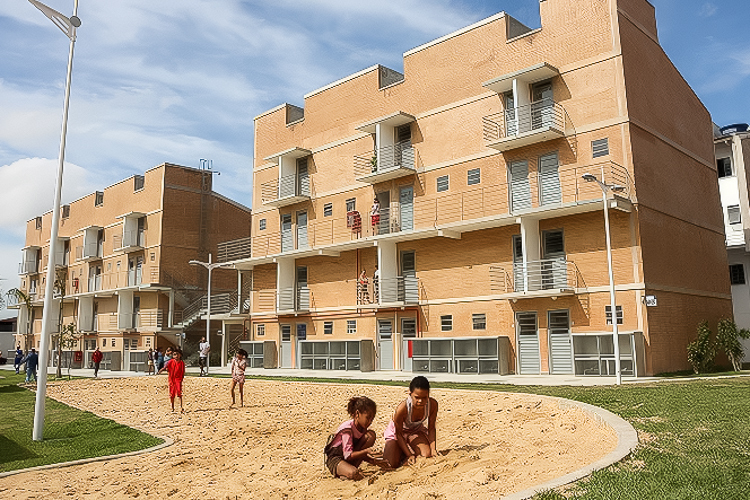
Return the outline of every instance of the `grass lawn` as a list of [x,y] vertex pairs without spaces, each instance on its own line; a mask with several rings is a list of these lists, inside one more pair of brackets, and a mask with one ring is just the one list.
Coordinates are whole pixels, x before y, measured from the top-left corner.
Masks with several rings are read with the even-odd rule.
[[[551,491],[535,496],[535,500],[561,500],[565,498],[620,500],[670,499],[711,500],[750,499],[750,377],[720,379],[712,378],[687,381],[676,380],[651,384],[629,384],[618,387],[554,387],[433,383],[435,387],[529,393],[562,397],[602,407],[620,416],[632,424],[638,432],[641,443],[634,453],[623,461],[600,471],[561,492]],[[378,383],[367,381],[357,381],[357,383]],[[404,385],[399,382],[387,385]]]
[[35,399],[35,393],[16,385],[24,381],[24,374],[18,375],[11,371],[2,371],[0,381],[0,410],[2,414],[0,421],[0,472],[42,465],[140,450],[159,444],[162,440],[87,412],[69,407],[48,398],[46,406],[44,441],[38,442],[32,440],[32,435]]

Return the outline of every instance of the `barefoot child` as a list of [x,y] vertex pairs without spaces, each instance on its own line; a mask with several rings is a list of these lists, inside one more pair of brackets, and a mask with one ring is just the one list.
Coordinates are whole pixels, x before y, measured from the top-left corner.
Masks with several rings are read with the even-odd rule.
[[245,380],[245,375],[247,352],[243,349],[239,349],[233,359],[231,366],[231,374],[232,378],[230,390],[231,390],[232,402],[232,407],[235,403],[235,385],[237,385],[239,389],[240,401],[240,406],[244,406],[243,391]]
[[160,373],[166,370],[168,373],[169,386],[172,411],[175,412],[174,401],[176,396],[179,397],[181,410],[184,414],[183,404],[182,385],[185,373],[185,365],[183,360],[182,362],[182,351],[178,348],[173,348],[173,358],[158,372]]
[[355,396],[350,399],[347,406],[347,412],[353,418],[341,424],[335,434],[331,435],[324,451],[326,457],[325,464],[334,476],[354,480],[358,480],[363,478],[358,468],[363,460],[374,461],[379,457],[371,450],[376,438],[374,431],[368,430],[376,414],[376,403],[367,397],[361,396]]
[[385,443],[383,457],[390,467],[395,468],[400,466],[405,458],[408,465],[416,463],[416,456],[429,457],[437,455],[436,444],[436,430],[435,426],[438,409],[438,402],[429,396],[430,386],[428,380],[422,376],[417,376],[411,382],[409,388],[409,397],[397,406],[392,419],[384,433]]

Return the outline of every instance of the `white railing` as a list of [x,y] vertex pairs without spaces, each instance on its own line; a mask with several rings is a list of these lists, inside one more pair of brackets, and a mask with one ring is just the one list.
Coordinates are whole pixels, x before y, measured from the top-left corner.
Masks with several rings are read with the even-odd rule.
[[585,286],[575,263],[561,258],[554,258],[527,262],[525,266],[521,263],[514,263],[507,269],[500,266],[490,266],[490,275],[491,289],[498,293],[512,293],[535,292],[547,290],[567,290],[581,288]]
[[416,171],[416,151],[411,145],[411,141],[405,141],[393,145],[381,147],[369,152],[357,155],[354,159],[354,167],[355,177],[361,177],[380,174],[399,168],[407,169],[411,171]]
[[311,298],[310,289],[307,287],[291,287],[287,288],[282,288],[278,290],[278,311],[306,311],[310,309],[311,303]]
[[303,197],[310,197],[309,176],[300,176],[296,174],[283,176],[278,179],[274,179],[261,185],[261,202],[266,203],[273,202],[284,198]]
[[245,258],[248,258],[252,256],[252,241],[251,237],[247,237],[219,243],[217,247],[217,262],[228,262]]
[[564,107],[550,99],[544,99],[530,104],[508,109],[503,112],[483,117],[483,134],[486,141],[492,142],[526,133],[549,128],[565,131],[566,113]]
[[373,276],[364,282],[358,279],[356,295],[358,305],[378,304],[417,304],[419,300],[419,281],[417,277],[401,276],[375,279]]

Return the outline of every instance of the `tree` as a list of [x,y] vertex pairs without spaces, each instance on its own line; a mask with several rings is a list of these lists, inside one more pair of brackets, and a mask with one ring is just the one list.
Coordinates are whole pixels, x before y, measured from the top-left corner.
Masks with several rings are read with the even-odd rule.
[[[57,330],[57,342],[58,346],[57,351],[57,368],[56,375],[59,379],[62,375],[62,354],[64,349],[71,349],[75,346],[75,342],[69,342],[65,345],[63,345],[64,334],[63,319],[64,300],[66,292],[66,286],[67,274],[66,269],[57,269],[55,275],[55,280],[53,285],[54,293],[54,298],[59,300]],[[74,334],[76,331],[75,324],[70,324],[65,326],[66,329],[72,326]],[[67,366],[70,368],[70,361]],[[66,336],[65,340],[70,340]]]
[[[68,324],[61,327],[57,336],[58,350],[58,356],[57,377],[60,378],[61,376],[62,355],[61,354],[63,350],[73,350],[81,339],[81,334],[78,330],[74,321]],[[68,376],[70,380],[71,359],[69,356],[67,360]]]
[[7,294],[9,301],[12,305],[18,304],[23,306],[27,313],[26,324],[25,345],[24,350],[28,352],[33,345],[33,334],[32,336],[33,320],[32,316],[33,310],[33,298],[32,294],[24,292],[24,291],[18,288],[13,288],[8,291]]
[[704,321],[698,325],[696,340],[688,344],[687,349],[687,354],[688,360],[696,374],[704,372],[713,364],[716,352],[716,347],[711,338],[712,334],[707,321]]
[[750,338],[750,331],[745,329],[738,330],[736,324],[732,321],[728,319],[722,319],[718,324],[716,343],[716,347],[724,351],[731,363],[735,371],[741,371],[741,363],[744,353],[743,347],[739,339],[741,338],[745,339]]

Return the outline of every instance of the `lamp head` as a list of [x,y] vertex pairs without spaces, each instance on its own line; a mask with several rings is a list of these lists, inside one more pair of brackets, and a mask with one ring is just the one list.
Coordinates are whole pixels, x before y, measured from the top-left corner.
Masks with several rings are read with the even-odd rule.
[[609,186],[609,189],[614,192],[621,192],[625,191],[625,187],[621,185],[616,184],[612,184],[614,185]]
[[593,174],[589,173],[584,173],[582,176],[583,179],[587,182],[595,182],[598,180],[597,179]]

